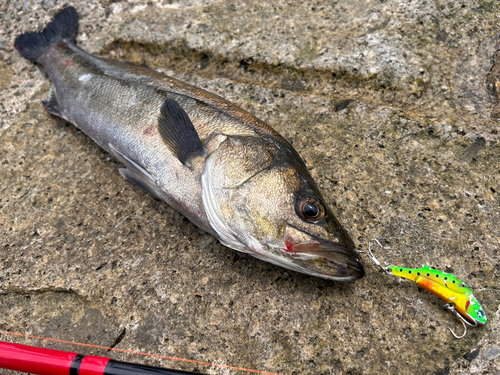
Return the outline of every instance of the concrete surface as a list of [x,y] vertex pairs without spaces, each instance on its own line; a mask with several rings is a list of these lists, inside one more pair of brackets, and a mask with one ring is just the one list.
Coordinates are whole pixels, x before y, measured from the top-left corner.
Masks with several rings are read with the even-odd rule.
[[[295,145],[327,199],[360,249],[366,249],[369,238],[379,238],[388,249],[376,252],[381,261],[415,268],[423,263],[455,274],[471,286],[489,316],[487,327],[471,329],[464,340],[454,340],[446,327],[461,331],[461,324],[442,308],[442,300],[406,281],[383,275],[366,260],[367,277],[353,284],[329,282],[288,271],[227,249],[166,205],[123,180],[116,169],[120,166],[73,126],[44,113],[40,101],[48,91],[48,81],[41,72],[12,49],[16,34],[41,29],[63,4],[45,0],[22,1],[2,0],[0,10],[0,330],[82,342],[286,374],[500,374],[500,234],[500,142],[497,104],[500,72],[493,64],[500,30],[500,3],[496,1],[449,0],[421,1],[214,1],[210,0],[68,1],[82,15],[77,42],[91,53],[150,66],[225,97],[267,121]],[[156,359],[2,335],[0,339],[212,374],[230,374],[243,372],[190,363]]]

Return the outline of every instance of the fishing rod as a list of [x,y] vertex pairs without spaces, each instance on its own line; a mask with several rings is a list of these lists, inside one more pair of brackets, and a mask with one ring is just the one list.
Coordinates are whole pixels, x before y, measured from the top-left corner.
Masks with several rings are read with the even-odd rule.
[[[22,333],[0,330],[0,335],[13,336],[58,343],[63,344],[80,346],[90,348],[138,355],[163,359],[171,361],[180,361],[199,365],[244,372],[265,375],[285,375],[280,373],[227,365],[228,364],[209,362],[162,355],[149,353],[139,352],[126,349],[121,349],[86,343],[77,342],[31,335]],[[145,374],[153,375],[178,374],[192,374],[194,373],[177,370],[172,370],[160,369],[168,372],[120,372],[126,375],[136,374],[140,375]],[[87,372],[83,371],[78,375],[93,375],[116,374],[105,372]],[[73,361],[78,353],[70,352],[66,352]],[[0,347],[0,370],[2,367],[2,355],[7,355],[2,352],[2,347]],[[41,348],[20,345],[20,347],[33,348],[37,350],[43,350]],[[78,373],[71,373],[67,370],[63,373],[66,375],[74,375]],[[0,340],[0,343],[7,344],[7,343]],[[37,363],[35,357],[33,363]],[[149,366],[143,366],[149,370]],[[137,366],[135,363],[131,365]],[[103,358],[106,360],[109,358]],[[196,374],[200,374],[198,371]],[[58,373],[54,375],[60,375]]]
[[40,375],[183,375],[196,374],[193,372],[169,369],[133,363],[118,361],[109,358],[89,355],[87,356],[76,353],[37,347],[0,341],[0,368]]

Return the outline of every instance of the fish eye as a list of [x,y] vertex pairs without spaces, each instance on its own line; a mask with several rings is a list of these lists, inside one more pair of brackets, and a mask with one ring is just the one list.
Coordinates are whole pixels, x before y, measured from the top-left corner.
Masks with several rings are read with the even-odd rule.
[[318,198],[311,196],[300,196],[297,200],[295,206],[297,214],[304,220],[312,222],[322,220],[326,215],[326,209],[324,205]]
[[480,318],[482,318],[484,314],[485,313],[481,310],[477,311],[477,316]]

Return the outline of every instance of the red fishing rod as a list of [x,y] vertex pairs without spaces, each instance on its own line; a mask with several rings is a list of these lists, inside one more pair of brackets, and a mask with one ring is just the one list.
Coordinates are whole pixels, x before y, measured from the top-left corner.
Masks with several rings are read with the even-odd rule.
[[192,372],[155,367],[139,364],[117,361],[105,357],[93,356],[87,356],[76,353],[11,343],[0,341],[0,368],[40,375],[179,375],[196,374]]

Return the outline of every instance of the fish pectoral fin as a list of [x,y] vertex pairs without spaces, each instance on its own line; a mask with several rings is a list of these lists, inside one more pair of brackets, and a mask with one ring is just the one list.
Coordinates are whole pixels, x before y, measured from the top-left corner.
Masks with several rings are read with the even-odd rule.
[[46,110],[51,114],[56,116],[61,117],[61,115],[59,111],[59,107],[55,93],[55,89],[52,85],[49,91],[49,95],[48,99],[42,100],[42,104],[45,109]]
[[189,158],[195,155],[202,155],[204,152],[204,148],[196,130],[188,115],[180,105],[174,99],[166,99],[162,105],[158,119],[158,128],[164,142],[170,150],[182,164],[186,164]]
[[128,180],[133,183],[146,192],[161,200],[166,200],[161,196],[163,195],[161,190],[156,183],[152,175],[137,163],[132,160],[120,152],[111,144],[109,144],[110,151],[115,158],[128,168],[120,168],[119,171],[122,176]]

